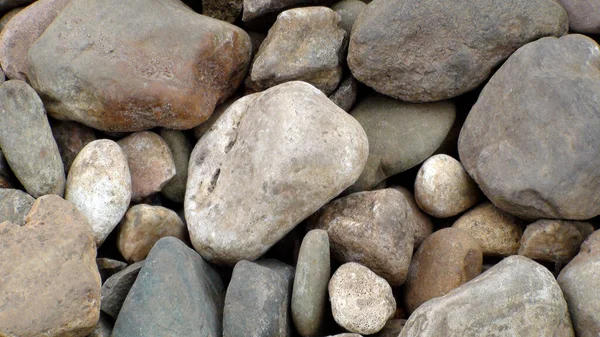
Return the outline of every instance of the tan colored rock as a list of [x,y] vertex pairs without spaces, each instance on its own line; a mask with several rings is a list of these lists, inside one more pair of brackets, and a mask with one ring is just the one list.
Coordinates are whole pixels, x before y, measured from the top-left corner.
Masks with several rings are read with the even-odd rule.
[[416,224],[412,210],[402,193],[394,189],[383,189],[374,191],[358,192],[336,200],[325,206],[318,213],[315,227],[326,230],[331,244],[331,251],[334,258],[343,263],[350,262],[358,262],[385,279],[392,285],[399,286],[405,281],[413,251],[414,239],[414,231]]
[[556,220],[539,220],[527,226],[521,239],[521,244],[517,254],[538,260],[553,262],[564,265],[577,254],[581,245],[585,238],[584,235],[594,228],[591,224],[583,222]]
[[171,152],[167,144],[160,136],[153,132],[147,131],[135,133],[116,142],[121,146],[127,159],[129,168],[131,175],[132,192],[131,201],[138,201],[161,190],[176,174],[176,169],[174,160]]
[[410,313],[414,312],[420,305],[431,299],[445,295],[454,289],[459,287],[477,276],[481,273],[483,257],[479,243],[467,232],[454,228],[446,228],[435,232],[422,243],[412,259],[405,285],[405,304]]
[[187,241],[187,233],[186,226],[178,215],[173,211],[165,207],[140,204],[132,207],[128,210],[119,228],[117,240],[117,247],[124,258],[130,263],[144,260],[154,245],[159,239],[169,236],[175,237],[183,241]]
[[413,231],[414,239],[414,249],[416,250],[425,239],[427,237],[433,232],[433,224],[429,216],[422,212],[418,206],[415,200],[414,195],[411,191],[404,187],[400,186],[393,186],[389,188],[395,189],[403,194],[412,211],[413,217],[415,220],[415,227]]
[[0,294],[0,336],[39,337],[83,337],[91,333],[99,319],[100,311],[100,291],[101,281],[95,259],[96,255],[96,247],[90,225],[74,205],[55,195],[47,195],[37,199],[26,219],[26,223],[23,227],[7,222],[0,223]]
[[469,232],[479,243],[483,253],[486,256],[504,256],[515,255],[519,250],[520,243],[523,232],[517,218],[499,209],[489,202],[486,202],[468,211],[457,220],[452,226]]
[[328,286],[333,316],[336,322],[346,330],[364,335],[376,333],[383,328],[388,319],[392,317],[396,309],[396,304],[390,285],[382,278],[378,276],[366,267],[352,262],[340,266],[333,275]]
[[415,182],[415,199],[420,208],[425,212],[433,216],[440,218],[447,218],[458,214],[470,208],[478,202],[481,197],[481,193],[475,183],[469,176],[462,166],[459,161],[447,155],[439,154],[428,158],[423,164],[419,170]]

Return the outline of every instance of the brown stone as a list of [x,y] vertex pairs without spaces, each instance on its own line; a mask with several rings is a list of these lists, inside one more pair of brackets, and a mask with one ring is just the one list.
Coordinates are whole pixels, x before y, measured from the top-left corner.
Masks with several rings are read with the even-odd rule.
[[420,305],[433,298],[439,297],[444,295],[474,278],[481,273],[483,256],[478,242],[467,232],[454,228],[445,228],[433,233],[421,245],[412,259],[405,285],[405,304],[410,313],[414,312]]
[[0,336],[36,337],[41,336],[52,337],[83,337],[91,333],[99,319],[100,309],[100,292],[101,280],[95,260],[96,254],[96,245],[87,219],[70,203],[55,195],[47,195],[37,199],[26,219],[26,224],[22,227],[8,222],[0,223],[0,294]]
[[51,124],[52,132],[58,146],[59,151],[65,168],[65,172],[68,172],[75,158],[84,146],[96,139],[93,129],[81,124],[74,122],[66,121],[50,120]]

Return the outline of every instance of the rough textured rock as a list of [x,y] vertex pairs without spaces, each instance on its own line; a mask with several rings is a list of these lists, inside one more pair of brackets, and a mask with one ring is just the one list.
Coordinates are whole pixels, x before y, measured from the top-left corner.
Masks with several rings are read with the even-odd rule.
[[516,218],[502,211],[489,202],[485,202],[462,215],[459,219],[455,221],[452,227],[466,231],[474,237],[478,241],[484,255],[487,256],[505,256],[514,255],[518,253],[521,238],[523,231],[519,222]]
[[159,240],[154,246],[124,302],[113,330],[113,337],[163,337],[167,335],[182,337],[214,337],[221,336],[221,321],[223,305],[224,286],[217,272],[195,252],[176,238],[169,237]]
[[289,314],[289,309],[290,296],[294,274],[294,268],[276,260],[264,260],[257,262],[240,261],[236,265],[226,294],[223,318],[223,337],[251,336],[260,337],[274,337],[278,336],[285,337],[291,336],[291,324]]
[[596,94],[600,89],[600,52],[599,47],[593,40],[581,35],[570,35],[560,38],[544,38],[526,45],[513,54],[494,75],[483,90],[468,116],[461,132],[458,145],[462,164],[490,200],[498,207],[514,215],[524,218],[553,218],[575,220],[588,219],[600,214],[600,172],[597,168],[600,164],[600,97]]
[[241,97],[238,95],[234,95],[226,101],[215,108],[214,112],[209,119],[204,122],[193,129],[194,137],[199,140],[204,134],[210,130],[215,123],[226,110],[236,101]]
[[32,2],[36,0],[0,0],[0,12],[6,11],[14,8],[30,4]]
[[242,16],[243,4],[243,0],[202,0],[202,14],[216,19],[231,23],[234,23],[238,17]]
[[129,168],[131,174],[132,192],[131,199],[136,202],[159,191],[176,175],[176,168],[172,153],[168,145],[160,136],[153,132],[147,131],[135,133],[117,142],[121,147],[127,159]]
[[562,270],[557,279],[567,302],[574,327],[579,337],[592,337],[600,334],[600,300],[597,295],[597,291],[600,286],[600,231],[596,231],[584,242],[578,255]]
[[450,156],[443,154],[438,154],[427,159],[418,171],[414,186],[416,203],[425,212],[438,218],[445,218],[454,216],[470,208],[480,200],[481,194],[477,186],[464,169],[460,162]]
[[289,82],[236,101],[198,142],[191,155],[185,205],[185,216],[193,245],[203,257],[216,263],[232,265],[243,259],[255,260],[300,222],[351,185],[360,174],[366,161],[368,148],[366,135],[356,120],[335,105],[317,89],[304,82]]
[[35,201],[29,194],[16,189],[8,189],[0,188],[0,223],[7,221],[17,225],[23,225],[25,217],[29,212]]
[[399,337],[418,336],[422,337],[445,336],[451,337],[508,336],[522,337],[535,336],[555,336],[574,337],[568,309],[560,288],[553,276],[546,268],[525,257],[519,256],[509,256],[480,276],[446,295],[426,302],[410,316]]
[[15,175],[30,195],[35,198],[48,194],[54,194],[62,196],[65,188],[65,174],[58,147],[53,137],[42,101],[36,93],[27,83],[17,80],[12,80],[0,84],[0,147],[6,159]]
[[405,285],[405,303],[409,312],[414,312],[417,308],[430,299],[442,296],[459,287],[477,276],[481,273],[483,257],[481,249],[477,241],[468,233],[462,230],[453,228],[444,228],[427,237],[413,256]]
[[396,304],[390,285],[383,279],[367,268],[357,263],[351,262],[340,266],[333,275],[328,286],[333,316],[336,322],[346,330],[362,334],[372,334],[380,331],[388,320],[394,313],[396,309]]
[[356,100],[358,92],[358,82],[350,73],[341,81],[339,85],[335,90],[329,97],[329,99],[346,112],[350,112]]
[[159,239],[169,236],[175,237],[183,241],[187,241],[187,231],[185,225],[177,213],[165,207],[140,204],[132,207],[128,210],[118,230],[117,247],[124,258],[129,262],[135,262],[144,260],[154,245]]
[[373,335],[372,337],[398,337],[406,323],[406,319],[393,319],[389,320],[381,331]]
[[93,129],[81,124],[75,122],[52,120],[51,123],[51,127],[53,135],[58,147],[65,170],[65,172],[68,172],[75,158],[83,147],[96,139]]
[[143,261],[139,261],[114,274],[103,283],[101,290],[101,311],[107,314],[114,319],[117,318],[125,299],[136,279],[139,272],[143,265]]
[[162,129],[160,132],[160,136],[168,146],[172,155],[176,170],[175,176],[161,189],[161,193],[170,200],[180,203],[183,203],[184,199],[187,179],[189,159],[193,148],[191,143],[187,138],[184,132],[173,130]]
[[25,8],[23,7],[17,7],[19,8],[15,8],[7,12],[0,17],[0,32],[1,32],[8,22],[11,19],[22,10]]
[[598,14],[600,11],[600,3],[594,0],[557,0],[565,9],[568,15],[569,25],[569,30],[573,32],[595,34],[600,33],[600,15]]
[[243,12],[242,21],[247,24],[268,24],[273,21],[274,17],[285,9],[307,5],[317,5],[324,2],[323,0],[243,0]]
[[37,199],[26,219],[26,224],[22,227],[9,222],[0,223],[0,294],[0,335],[5,336],[34,337],[40,336],[55,337],[83,337],[91,333],[99,318],[100,308],[100,276],[95,262],[96,248],[89,224],[75,206],[56,195],[47,195]]
[[28,51],[29,79],[35,89],[43,96],[50,116],[77,121],[97,129],[108,131],[139,131],[159,126],[175,129],[189,129],[201,123],[209,117],[217,103],[227,98],[242,81],[250,60],[250,39],[244,31],[227,23],[199,15],[177,0],[108,0],[101,3],[94,0],[72,0]]
[[291,308],[292,318],[296,328],[301,336],[315,336],[320,333],[323,325],[327,299],[327,288],[330,276],[330,249],[329,240],[326,230],[310,230],[305,236],[302,242],[299,253],[298,260],[296,267],[291,300]]
[[119,222],[127,210],[131,197],[131,178],[125,155],[118,144],[110,140],[103,139],[91,142],[82,149],[73,162],[67,180],[65,198],[75,204],[78,208],[88,219],[93,230],[97,245],[101,245],[106,238]]
[[97,258],[96,263],[101,276],[102,282],[104,283],[106,279],[107,279],[114,274],[126,268],[129,265],[125,262],[108,258]]
[[586,237],[584,235],[594,228],[588,223],[570,221],[554,220],[539,220],[527,226],[521,239],[521,244],[517,254],[522,255],[533,259],[553,262],[564,265],[575,256],[578,252],[582,243]]
[[369,157],[365,168],[361,176],[351,189],[353,191],[359,191],[371,189],[385,179],[391,176],[405,171],[419,164],[432,155],[440,146],[451,129],[456,117],[456,112],[453,102],[442,102],[427,104],[415,104],[407,103],[376,94],[371,94],[358,102],[351,112],[352,116],[357,119],[367,134],[369,145]]
[[361,13],[355,22],[349,45],[348,64],[354,76],[361,82],[388,96],[411,102],[430,102],[455,97],[475,88],[487,79],[494,68],[521,46],[544,36],[560,36],[567,33],[568,25],[567,14],[559,4],[552,0],[537,0],[517,2],[498,2],[491,0],[473,2],[468,0],[411,0],[399,2],[395,0],[373,1]]
[[346,31],[349,37],[352,30],[352,27],[356,19],[360,13],[367,6],[364,1],[354,0],[343,0],[338,2],[332,6],[332,10],[336,11],[341,17],[341,27]]
[[415,221],[415,228],[413,229],[414,243],[414,249],[416,250],[425,239],[427,237],[433,232],[433,224],[430,218],[425,214],[421,211],[416,202],[414,196],[412,192],[406,188],[399,186],[394,186],[390,187],[402,193],[411,210],[412,217]]
[[414,239],[414,229],[416,225],[412,210],[402,193],[394,189],[385,189],[367,192],[360,192],[338,199],[323,207],[317,215],[315,226],[328,232],[331,248],[331,252],[335,259],[343,263],[348,262],[358,262],[385,279],[392,285],[399,286],[405,281],[413,251]]
[[26,81],[28,72],[27,55],[29,49],[67,4],[71,0],[38,0],[31,5],[26,7],[11,19],[2,30],[0,36],[0,64],[6,76],[11,79],[16,79]]
[[328,95],[336,89],[342,77],[342,65],[346,41],[346,33],[340,26],[341,18],[337,13],[326,7],[307,7],[287,10],[279,15],[276,22],[270,29],[267,37],[263,42],[253,62],[250,75],[251,81],[257,89],[262,90],[285,82],[297,80],[306,82],[316,87]]

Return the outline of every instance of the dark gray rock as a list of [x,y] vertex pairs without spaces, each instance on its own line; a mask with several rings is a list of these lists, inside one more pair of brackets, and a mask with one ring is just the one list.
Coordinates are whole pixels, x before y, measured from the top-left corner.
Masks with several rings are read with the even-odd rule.
[[0,188],[0,222],[9,221],[18,225],[23,225],[25,222],[25,217],[29,212],[35,200],[28,194],[19,190]]
[[166,336],[191,337],[214,337],[221,336],[221,323],[224,288],[219,275],[195,252],[177,239],[170,237],[159,240],[154,246],[144,264],[121,309],[113,331],[113,337],[162,337]]
[[126,262],[116,260],[108,258],[97,258],[96,263],[102,279],[103,284],[110,276],[124,269],[128,266]]
[[340,83],[333,93],[328,98],[338,106],[349,113],[356,100],[358,91],[358,81],[349,73]]
[[12,80],[0,84],[0,147],[12,170],[29,194],[36,198],[43,195],[50,194],[63,195],[65,184],[65,173],[58,147],[53,137],[43,104],[36,92],[25,82],[17,80]]
[[114,274],[105,281],[101,289],[101,310],[114,319],[116,319],[128,293],[135,281],[139,272],[143,265],[143,261],[139,261]]
[[585,220],[600,214],[600,116],[600,71],[598,67],[600,60],[599,46],[590,38],[575,34],[559,38],[544,38],[526,45],[513,54],[494,75],[483,90],[468,116],[461,132],[458,144],[462,164],[490,200],[499,208],[518,217],[532,219],[547,218],[577,220]]
[[265,260],[257,262],[240,261],[236,265],[226,294],[223,321],[223,337],[239,337],[243,336],[264,337],[286,337],[291,336],[291,328],[289,310],[290,296],[294,274],[294,269],[290,266],[276,260]]
[[455,97],[473,89],[486,80],[494,68],[521,46],[544,36],[560,36],[566,34],[568,26],[567,15],[563,8],[554,0],[509,1],[483,0],[477,1],[465,0],[384,0],[371,2],[361,13],[355,21],[349,45],[348,64],[354,76],[361,82],[386,95],[409,102],[430,102]]

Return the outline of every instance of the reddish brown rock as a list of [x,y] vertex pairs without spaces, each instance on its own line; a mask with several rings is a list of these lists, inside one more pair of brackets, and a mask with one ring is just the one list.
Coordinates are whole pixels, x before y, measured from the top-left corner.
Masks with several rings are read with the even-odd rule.
[[59,151],[65,168],[65,172],[68,172],[77,154],[89,143],[97,139],[96,138],[93,129],[81,124],[75,122],[51,120],[51,124],[52,132],[58,146]]

